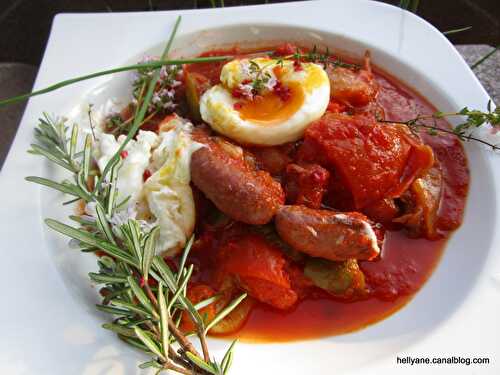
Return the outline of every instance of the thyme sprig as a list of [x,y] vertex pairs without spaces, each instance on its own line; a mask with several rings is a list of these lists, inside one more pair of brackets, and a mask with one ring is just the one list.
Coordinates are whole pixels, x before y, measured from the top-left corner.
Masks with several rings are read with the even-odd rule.
[[[26,180],[55,189],[83,202],[86,208],[94,207],[92,216],[85,215],[69,217],[80,226],[74,227],[52,219],[44,220],[48,227],[71,238],[71,242],[83,252],[100,252],[104,254],[98,258],[99,272],[91,272],[89,276],[93,282],[104,285],[101,291],[103,298],[102,303],[96,306],[98,310],[114,317],[102,327],[114,332],[126,343],[149,354],[152,359],[141,364],[139,368],[154,368],[159,372],[170,370],[183,374],[204,375],[208,374],[223,375],[228,373],[233,356],[234,341],[219,363],[211,357],[207,345],[206,336],[211,328],[231,312],[247,295],[243,294],[225,307],[209,323],[198,313],[201,308],[215,302],[217,298],[212,297],[193,306],[186,296],[186,289],[194,267],[187,264],[187,255],[193,242],[193,238],[187,243],[178,271],[174,272],[161,256],[155,255],[159,228],[144,225],[132,217],[118,223],[115,217],[128,200],[117,202],[117,173],[122,163],[119,155],[129,140],[133,138],[144,119],[160,72],[155,71],[133,118],[131,127],[126,139],[99,176],[93,171],[91,162],[92,136],[87,134],[81,147],[77,146],[81,130],[75,123],[70,130],[64,118],[54,118],[44,113],[35,131],[35,141],[29,152],[43,157],[68,171],[71,177],[60,182],[40,177],[30,176]],[[199,354],[189,337],[178,328],[184,313],[195,323],[196,330],[192,333],[199,339],[203,354]],[[179,18],[160,61],[165,60],[180,20]]]
[[[496,151],[500,150],[500,145],[491,143],[473,135],[474,130],[486,124],[490,124],[493,127],[500,127],[500,106],[493,110],[491,99],[487,105],[487,111],[473,110],[466,107],[457,112],[436,112],[432,114],[424,115],[419,115],[407,121],[398,121],[377,119],[379,122],[406,125],[413,132],[417,132],[421,129],[425,129],[429,135],[437,135],[441,133],[451,134],[457,137],[462,141],[475,141],[487,146]],[[442,128],[436,125],[435,120],[440,119],[457,116],[465,117],[464,121],[452,129]],[[429,120],[433,120],[435,124],[429,124]]]
[[341,60],[337,57],[332,55],[328,47],[322,53],[315,44],[311,50],[304,54],[298,49],[294,54],[287,58],[292,58],[296,61],[302,61],[311,62],[323,65],[324,68],[331,67],[333,68],[340,67],[356,70],[360,70],[360,66],[356,64],[347,63]]
[[[175,93],[175,89],[182,84],[178,79],[182,73],[182,67],[178,65],[171,65],[169,66],[162,66],[160,69],[160,74],[148,111],[150,113],[154,111],[167,111],[171,112],[175,109],[176,105],[174,101]],[[155,72],[155,68],[141,68],[137,70],[137,75],[133,83],[133,93],[134,103],[138,104],[144,92],[144,88],[148,85]],[[147,61],[155,61],[155,58],[147,58]]]
[[263,91],[268,83],[270,83],[272,76],[268,71],[268,69],[271,64],[267,64],[261,67],[260,65],[253,60],[249,60],[249,71],[253,78],[251,84],[253,95],[257,95]]
[[248,82],[240,85],[241,95],[252,98],[260,94],[266,90],[272,90],[276,85],[280,86],[279,82],[270,74],[269,69],[275,66],[283,67],[285,60],[293,60],[295,69],[300,70],[300,62],[311,62],[323,65],[324,68],[331,67],[342,67],[357,70],[361,67],[359,65],[347,63],[342,61],[337,57],[331,55],[328,47],[324,52],[320,52],[315,44],[313,49],[304,54],[299,49],[293,54],[282,56],[276,59],[276,51],[267,52],[273,60],[266,64],[260,65],[252,59],[249,62],[248,72],[251,78]]

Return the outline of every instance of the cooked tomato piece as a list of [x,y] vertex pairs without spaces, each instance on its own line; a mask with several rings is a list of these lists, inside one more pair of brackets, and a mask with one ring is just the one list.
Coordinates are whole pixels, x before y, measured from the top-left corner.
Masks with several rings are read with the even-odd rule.
[[[328,207],[342,211],[354,211],[355,209],[352,193],[349,189],[344,183],[334,169],[330,169],[330,180],[327,192],[325,195],[324,202]],[[326,163],[322,165],[327,165],[329,163],[325,162]]]
[[371,71],[370,60],[369,53],[365,57],[364,67],[358,70],[348,69],[350,68],[332,66],[328,67],[327,72],[330,80],[331,92],[331,97],[334,99],[351,107],[363,107],[374,101],[378,92],[378,85]]
[[377,92],[377,85],[371,74],[364,70],[354,71],[350,69],[341,67],[337,67],[326,70],[330,79],[331,93],[332,98],[346,105],[353,107],[363,107],[367,105],[375,99]]
[[333,98],[331,98],[327,108],[327,111],[333,113],[342,113],[346,111],[347,110],[347,106],[341,102]]
[[[202,63],[188,64],[184,65],[184,72],[195,72],[200,74],[208,78],[213,86],[214,85],[220,83],[220,75],[222,68],[228,61],[222,61],[218,62]],[[224,56],[229,55],[235,56],[241,52],[238,47],[233,47],[235,48],[220,50],[214,50],[203,53],[198,56],[203,57]]]
[[251,296],[260,301],[280,309],[289,309],[297,300],[297,293],[292,289],[289,275],[287,271],[288,262],[280,249],[266,241],[261,235],[247,234],[230,241],[221,248],[219,254],[219,281],[228,276],[233,277],[236,283]]
[[398,217],[399,210],[394,201],[394,199],[386,198],[370,204],[363,209],[363,213],[369,217],[372,220],[379,223],[390,226],[394,218]]
[[301,299],[305,298],[309,293],[314,285],[313,281],[305,275],[303,267],[293,263],[288,266],[287,271],[289,275],[292,288],[297,294],[300,300]]
[[432,149],[424,145],[403,127],[391,124],[383,124],[376,122],[375,118],[369,115],[361,115],[351,116],[328,113],[312,124],[305,132],[305,142],[314,147],[317,153],[322,153],[328,166],[335,169],[344,185],[349,189],[353,197],[355,208],[358,210],[381,199],[398,197],[406,190],[413,181],[433,165],[434,161]]
[[327,190],[330,173],[325,169],[319,165],[315,164],[306,164],[302,165],[294,164],[290,164],[286,167],[285,182],[285,191],[287,202],[291,204],[302,205],[312,208],[320,208],[322,202],[323,196]]

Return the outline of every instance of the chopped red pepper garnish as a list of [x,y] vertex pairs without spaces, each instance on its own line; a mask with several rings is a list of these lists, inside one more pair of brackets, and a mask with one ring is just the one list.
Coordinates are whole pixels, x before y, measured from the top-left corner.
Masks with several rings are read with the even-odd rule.
[[240,102],[236,102],[235,104],[234,102],[233,108],[236,110],[240,110],[243,106],[244,105]]
[[120,156],[123,160],[124,159],[128,156],[128,151],[124,150],[122,152],[121,150]]
[[294,71],[302,71],[303,69],[301,62],[297,59],[298,60],[294,60],[294,65],[293,63],[294,69]]
[[145,282],[144,277],[141,277],[140,280],[139,284],[141,288],[145,286]]
[[285,101],[289,100],[291,96],[291,92],[289,88],[288,87],[283,85],[279,80],[274,87],[273,90],[275,93],[275,94],[279,96],[281,100]]
[[244,98],[246,97],[246,93],[239,87],[237,87],[232,90],[232,96],[235,98]]

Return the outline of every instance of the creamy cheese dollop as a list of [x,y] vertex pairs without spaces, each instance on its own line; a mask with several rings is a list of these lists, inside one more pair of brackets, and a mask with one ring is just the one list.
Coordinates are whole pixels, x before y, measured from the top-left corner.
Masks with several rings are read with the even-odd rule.
[[[143,185],[143,176],[145,171],[148,167],[150,162],[152,148],[157,143],[158,137],[155,132],[147,131],[139,131],[136,140],[131,140],[126,146],[123,153],[122,164],[117,173],[117,188],[118,192],[117,199],[118,203],[130,196],[129,205],[136,204],[141,198],[141,192]],[[109,161],[115,154],[121,145],[125,141],[126,135],[120,135],[117,140],[114,135],[105,133],[96,133],[97,138],[94,147],[94,157],[101,172],[102,172]]]
[[160,228],[160,233],[157,245],[158,251],[164,251],[169,255],[174,255],[184,246],[194,230],[195,220],[195,210],[194,201],[190,184],[190,167],[191,155],[203,145],[192,140],[190,134],[193,124],[175,116],[170,122],[172,129],[165,132],[160,132],[159,136],[160,140],[159,144],[153,152],[151,167],[155,171],[149,179],[145,182],[143,191],[150,210]]
[[[150,131],[139,131],[136,139],[129,142],[122,153],[122,162],[117,174],[117,203],[121,202],[130,197],[126,204],[110,219],[116,226],[125,223],[129,218],[137,219],[143,228],[149,229],[157,225],[161,228],[156,248],[156,254],[165,253],[172,256],[182,249],[193,232],[195,223],[195,210],[190,181],[190,162],[192,153],[204,146],[191,139],[192,123],[177,116],[171,116],[170,120],[162,124],[162,129],[168,129],[157,134]],[[93,155],[101,173],[109,161],[115,154],[126,138],[123,134],[117,138],[113,135],[98,131],[96,135],[96,141],[93,147]],[[95,216],[95,208],[88,204],[86,210],[88,214]]]

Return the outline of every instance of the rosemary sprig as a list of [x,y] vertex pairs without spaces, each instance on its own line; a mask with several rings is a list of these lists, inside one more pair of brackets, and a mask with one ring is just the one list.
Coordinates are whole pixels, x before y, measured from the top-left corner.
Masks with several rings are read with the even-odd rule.
[[[153,358],[141,367],[154,367],[160,370],[170,370],[185,374],[227,374],[233,354],[234,343],[219,364],[210,357],[206,343],[206,335],[211,328],[231,312],[245,297],[245,293],[232,302],[210,322],[205,322],[197,310],[217,300],[212,298],[195,306],[185,297],[187,284],[193,269],[192,265],[187,265],[187,256],[193,241],[192,238],[186,246],[178,272],[174,273],[160,256],[154,255],[154,251],[159,228],[154,228],[148,231],[142,229],[137,221],[133,219],[119,226],[113,226],[111,218],[117,203],[111,202],[112,211],[106,212],[104,202],[108,202],[110,197],[105,195],[97,195],[85,185],[65,181],[61,183],[37,177],[27,177],[29,181],[42,184],[81,198],[88,204],[93,203],[96,207],[97,216],[92,221],[87,218],[73,217],[82,227],[73,227],[51,219],[46,219],[46,224],[52,229],[77,241],[82,251],[90,249],[103,251],[106,255],[98,259],[99,271],[90,273],[89,277],[95,282],[104,285],[105,296],[102,305],[96,306],[100,311],[115,316],[111,323],[106,323],[103,327],[117,333],[125,342],[151,354]],[[89,143],[84,144],[84,149],[76,152],[75,146],[69,146],[74,139],[66,137],[67,129],[63,120],[54,120],[47,116],[40,123],[37,133],[51,157],[41,153],[50,160],[57,158],[72,166],[73,180],[78,181],[85,169],[86,148],[90,147]],[[197,325],[196,333],[203,349],[203,355],[198,354],[191,342],[178,328],[176,321],[185,310]],[[112,174],[109,185],[116,184],[116,174]],[[158,285],[156,295],[152,291],[151,282]],[[171,347],[176,344],[180,347],[177,351]],[[73,157],[69,158],[71,148]]]
[[[386,123],[401,124],[409,127],[412,132],[417,132],[421,129],[425,129],[429,135],[437,135],[441,133],[451,134],[457,137],[462,141],[475,141],[487,146],[496,151],[500,150],[500,145],[491,143],[480,138],[476,137],[472,134],[474,130],[488,123],[493,127],[500,127],[500,106],[493,110],[491,99],[487,105],[487,111],[471,110],[466,107],[457,112],[437,112],[427,115],[419,115],[414,118],[407,121],[402,121],[384,120],[378,119],[379,122]],[[465,117],[465,121],[451,129],[441,128],[434,124],[430,125],[427,120],[435,120],[454,116],[458,116]]]
[[[113,331],[126,343],[149,354],[152,358],[139,367],[144,368],[155,368],[158,372],[169,370],[184,374],[203,375],[207,374],[226,375],[233,356],[234,342],[229,348],[220,363],[210,357],[206,340],[206,336],[211,327],[229,314],[246,295],[242,295],[228,305],[210,322],[205,322],[198,311],[202,307],[215,302],[217,298],[211,298],[194,306],[186,297],[186,288],[194,266],[187,264],[187,256],[193,239],[188,242],[177,274],[171,270],[162,257],[155,255],[155,251],[159,228],[144,229],[137,220],[131,218],[120,226],[113,220],[116,210],[125,203],[116,201],[117,172],[121,165],[120,157],[113,157],[95,183],[90,183],[92,137],[88,134],[81,149],[77,151],[78,126],[74,125],[70,132],[64,119],[53,118],[45,114],[35,131],[36,142],[31,147],[30,153],[42,156],[71,172],[71,178],[60,182],[38,177],[26,177],[28,181],[44,185],[70,195],[95,208],[94,218],[84,215],[70,218],[81,226],[74,227],[49,218],[44,221],[52,229],[71,238],[82,251],[100,251],[106,254],[98,259],[99,271],[88,274],[92,281],[105,286],[100,290],[104,297],[101,304],[95,307],[100,311],[113,316],[111,322],[104,324],[103,328]],[[127,139],[132,139],[144,119],[159,72],[155,71],[140,107],[134,117]],[[195,323],[197,336],[203,350],[203,355],[199,354],[190,340],[179,328],[181,316],[186,313]],[[162,58],[164,62],[178,25],[179,19]],[[126,141],[117,154],[125,147]]]

